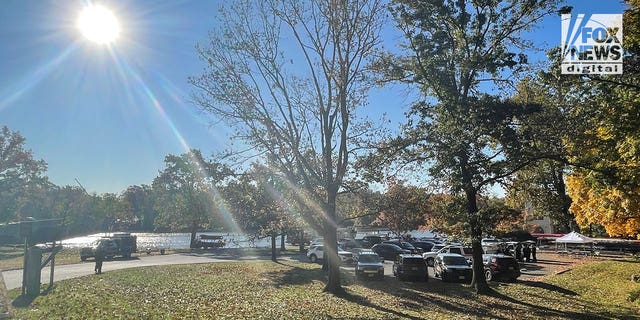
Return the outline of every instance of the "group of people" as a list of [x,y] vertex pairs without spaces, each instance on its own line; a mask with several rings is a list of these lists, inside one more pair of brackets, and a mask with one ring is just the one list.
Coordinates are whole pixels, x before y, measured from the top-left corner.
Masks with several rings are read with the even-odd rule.
[[498,253],[501,253],[513,256],[520,262],[537,262],[537,247],[532,243],[528,243],[526,242],[524,243],[521,242],[516,244],[513,248],[503,248],[499,249]]
[[519,243],[514,247],[516,259],[520,262],[537,262],[537,256],[536,258],[537,249],[535,244],[529,243]]

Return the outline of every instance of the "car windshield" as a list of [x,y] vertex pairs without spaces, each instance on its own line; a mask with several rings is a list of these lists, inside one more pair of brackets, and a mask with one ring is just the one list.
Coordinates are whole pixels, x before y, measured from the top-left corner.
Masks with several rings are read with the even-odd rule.
[[379,256],[371,254],[364,254],[366,255],[361,255],[358,257],[358,261],[361,262],[369,263],[370,262],[380,262],[380,260]]
[[468,264],[466,258],[459,256],[445,256],[443,259],[444,264],[453,266],[454,265],[463,265],[467,266]]

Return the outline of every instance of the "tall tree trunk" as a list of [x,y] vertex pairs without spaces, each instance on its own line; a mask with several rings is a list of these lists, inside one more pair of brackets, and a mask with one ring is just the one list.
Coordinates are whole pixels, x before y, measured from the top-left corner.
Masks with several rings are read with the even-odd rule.
[[464,153],[461,157],[460,167],[464,184],[464,190],[467,203],[467,215],[469,223],[471,239],[472,241],[473,275],[471,285],[478,294],[487,294],[491,292],[484,276],[484,266],[482,257],[483,251],[481,244],[482,234],[482,227],[477,204],[477,190],[473,184],[473,175],[469,172],[468,161],[468,156]]
[[190,248],[194,248],[198,226],[196,222],[194,220],[191,225],[190,236]]
[[285,242],[285,233],[283,233],[285,232],[281,233],[280,238],[280,251],[286,251]]
[[327,203],[325,207],[326,213],[326,217],[324,221],[324,246],[325,250],[324,254],[328,267],[328,281],[323,291],[338,295],[345,293],[340,281],[340,263],[337,251],[337,238],[336,213],[336,205],[337,189],[333,187],[329,187],[327,195]]
[[271,234],[271,259],[273,262],[277,262],[277,236],[274,232],[274,234]]
[[300,237],[299,238],[301,239],[299,243],[299,251],[300,253],[304,253],[305,251],[304,249],[305,245],[304,230],[302,229],[300,229],[299,234]]
[[477,204],[476,192],[475,188],[467,188],[465,192],[467,203],[467,212],[469,219],[472,243],[473,271],[472,286],[478,294],[486,294],[491,292],[484,275],[484,268],[482,256],[483,252],[481,244],[482,232],[482,228],[479,216]]

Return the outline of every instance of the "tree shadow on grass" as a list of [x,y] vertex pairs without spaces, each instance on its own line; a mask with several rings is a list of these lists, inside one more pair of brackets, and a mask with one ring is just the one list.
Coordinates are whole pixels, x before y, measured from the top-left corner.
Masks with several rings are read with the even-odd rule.
[[[397,297],[400,305],[405,309],[411,309],[424,314],[437,310],[473,318],[510,319],[516,318],[563,319],[587,319],[592,320],[637,318],[635,311],[628,308],[619,308],[615,311],[603,304],[594,303],[580,298],[576,292],[549,283],[530,281],[520,281],[516,284],[505,284],[491,283],[492,292],[485,296],[475,294],[472,288],[467,285],[456,283],[446,283],[432,278],[427,282],[400,282],[392,277],[386,277],[384,281],[379,281],[358,282],[359,285]],[[521,285],[534,288],[529,295],[530,299],[517,299],[492,289],[503,285]],[[362,298],[350,298],[357,303],[362,302],[369,307],[372,303]],[[383,306],[373,306],[382,310],[388,309]],[[519,292],[527,292],[526,288]],[[535,301],[545,301],[540,304]]]
[[262,274],[273,282],[275,287],[278,288],[283,286],[296,285],[302,285],[312,283],[313,281],[324,280],[325,272],[318,268],[310,269],[304,268],[291,264],[286,261],[279,260],[274,263],[289,267],[289,269],[266,272]]
[[[533,304],[525,301],[514,298],[494,290],[488,295],[514,305],[519,305],[526,308],[528,315],[538,318],[556,318],[593,320],[606,319],[621,319],[628,318],[630,315],[618,314],[614,314],[607,312],[605,307],[600,304],[595,304],[579,299],[577,293],[573,292],[569,290],[552,285],[542,283],[538,283],[534,286],[545,290],[557,292],[574,297],[571,304],[572,308],[579,310],[589,310],[587,311],[578,311],[558,310],[545,306],[537,304]],[[554,301],[553,295],[544,293],[538,295],[538,298],[544,299],[548,302],[552,302],[552,305],[562,305],[565,300]],[[525,282],[531,284],[536,284],[536,282]]]
[[548,291],[552,291],[571,296],[576,296],[579,294],[574,291],[554,285],[549,283],[538,281],[520,281],[519,279],[518,283],[524,285],[532,287],[543,289]]
[[48,284],[47,284],[45,288],[44,285],[41,285],[40,293],[37,295],[20,295],[13,300],[11,304],[13,307],[20,308],[28,307],[37,297],[47,295],[53,291],[54,285]]
[[359,295],[348,292],[350,291],[345,291],[344,293],[338,296],[338,297],[350,302],[355,303],[361,306],[371,308],[384,313],[390,314],[394,316],[399,317],[406,319],[422,319],[424,318],[412,316],[403,312],[396,310],[390,309],[380,305],[373,303],[368,299]]

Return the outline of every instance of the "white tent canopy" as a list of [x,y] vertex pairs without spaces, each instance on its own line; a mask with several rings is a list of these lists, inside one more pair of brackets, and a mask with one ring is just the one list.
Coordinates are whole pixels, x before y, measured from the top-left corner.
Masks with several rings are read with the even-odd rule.
[[570,233],[565,235],[561,237],[556,239],[556,243],[580,244],[582,244],[593,243],[593,239],[576,232],[572,232]]
[[583,247],[583,245],[590,244],[590,248],[585,250],[585,249],[575,251],[580,253],[591,254],[593,251],[593,239],[583,235],[576,232],[572,232],[561,237],[556,239],[556,251],[558,248],[558,243],[564,244],[564,252],[568,252],[567,244],[578,245],[579,247]]

